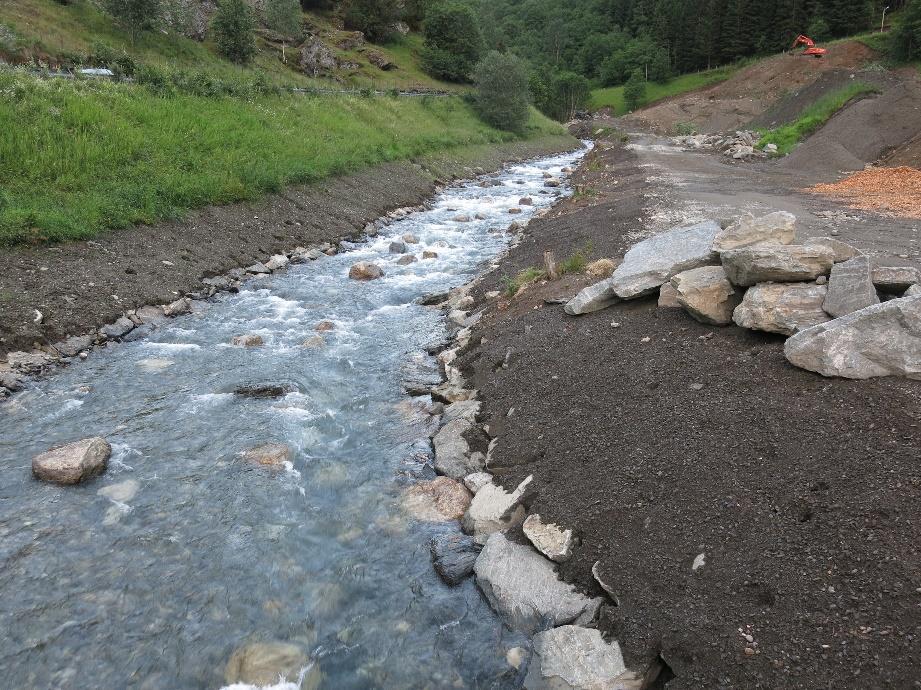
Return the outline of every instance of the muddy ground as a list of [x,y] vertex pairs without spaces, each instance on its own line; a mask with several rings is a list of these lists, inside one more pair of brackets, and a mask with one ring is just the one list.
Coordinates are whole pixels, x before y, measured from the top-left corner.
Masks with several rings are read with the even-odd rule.
[[[461,362],[483,401],[481,419],[498,440],[491,469],[508,488],[533,473],[538,493],[529,510],[575,531],[582,544],[562,569],[563,577],[600,596],[590,571],[595,561],[620,602],[605,609],[600,627],[622,644],[628,664],[641,669],[660,653],[675,675],[667,688],[836,688],[917,687],[921,671],[921,547],[920,382],[886,378],[863,382],[825,379],[787,364],[781,338],[733,327],[717,328],[696,323],[680,310],[658,309],[653,299],[630,302],[582,317],[569,317],[545,300],[574,294],[587,280],[579,275],[529,288],[513,300],[490,303]],[[546,249],[562,259],[590,242],[594,256],[619,256],[638,239],[681,220],[779,208],[798,213],[802,237],[831,231],[879,258],[898,250],[908,263],[918,258],[913,223],[857,214],[797,192],[781,176],[744,166],[719,176],[715,156],[669,151],[660,140],[639,136],[626,148],[616,144],[589,157],[575,176],[583,193],[528,226],[526,238],[478,289],[478,299],[520,269],[539,264]],[[701,553],[706,564],[695,572],[691,565]]]
[[[46,247],[26,247],[0,252],[0,354],[52,344],[72,335],[82,335],[114,321],[126,311],[147,304],[168,303],[189,292],[200,290],[202,278],[218,275],[237,267],[245,267],[298,246],[360,235],[366,223],[397,207],[419,204],[433,193],[439,180],[473,176],[475,167],[493,171],[505,162],[570,150],[578,143],[569,137],[551,137],[541,140],[459,150],[419,160],[386,164],[303,187],[293,188],[258,203],[207,207],[174,221],[104,233],[93,240]],[[35,309],[44,315],[43,323],[35,323]]]

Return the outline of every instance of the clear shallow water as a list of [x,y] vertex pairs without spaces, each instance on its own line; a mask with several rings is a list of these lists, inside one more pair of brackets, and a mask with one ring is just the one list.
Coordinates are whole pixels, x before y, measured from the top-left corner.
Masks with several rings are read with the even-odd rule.
[[[197,305],[195,313],[172,320],[146,340],[109,347],[0,406],[0,630],[0,686],[22,688],[217,688],[223,685],[224,666],[235,648],[252,641],[291,641],[304,647],[319,664],[327,688],[518,687],[521,679],[506,661],[506,650],[528,642],[503,628],[470,581],[451,590],[431,570],[429,538],[458,526],[415,522],[400,507],[401,492],[413,480],[432,475],[427,461],[431,418],[412,411],[400,385],[408,365],[425,361],[420,350],[445,332],[440,313],[412,304],[417,297],[465,283],[504,248],[509,236],[487,231],[526,218],[556,200],[543,192],[543,171],[558,173],[582,154],[578,153],[509,168],[499,178],[501,187],[455,186],[435,198],[433,208],[391,224],[377,238],[346,251],[248,284],[242,292]],[[107,474],[80,486],[63,488],[32,480],[29,459],[53,444],[102,435],[114,446]],[[292,467],[279,473],[241,460],[243,449],[270,442],[288,443],[295,451]],[[400,267],[388,252],[389,241],[409,231],[421,240],[412,251],[436,250],[440,257]],[[278,400],[243,399],[231,393],[240,384],[281,382],[297,390]],[[347,279],[348,266],[362,259],[382,264],[386,277],[366,284]],[[337,324],[321,349],[302,346],[322,319]],[[252,349],[230,347],[232,336],[258,332],[267,345]],[[535,201],[517,217],[506,213],[524,195]],[[456,224],[451,217],[479,213],[488,220]]]

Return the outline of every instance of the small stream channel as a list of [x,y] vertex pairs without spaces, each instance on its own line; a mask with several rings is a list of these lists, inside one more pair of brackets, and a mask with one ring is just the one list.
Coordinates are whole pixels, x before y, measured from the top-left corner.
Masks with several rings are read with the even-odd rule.
[[[501,625],[470,580],[455,589],[445,586],[433,571],[429,555],[430,537],[458,525],[414,522],[401,508],[401,493],[410,482],[432,476],[428,438],[434,420],[411,405],[400,384],[408,369],[434,367],[423,347],[445,336],[441,312],[413,304],[417,297],[467,283],[505,248],[509,235],[488,231],[528,217],[557,200],[543,185],[546,170],[556,175],[583,155],[579,152],[506,168],[497,179],[502,185],[483,189],[475,180],[450,187],[433,200],[431,209],[394,222],[369,242],[342,246],[349,250],[251,282],[239,293],[197,304],[193,313],[170,321],[147,338],[94,351],[89,359],[29,388],[0,407],[0,454],[3,464],[0,506],[0,686],[12,688],[218,688],[224,685],[224,668],[234,649],[256,640],[298,644],[323,673],[323,688],[517,688],[522,678],[506,661],[507,650],[529,642]],[[107,473],[82,485],[64,488],[31,479],[30,458],[53,445],[94,435],[106,437],[114,448]],[[285,472],[251,465],[239,457],[246,448],[271,442],[287,443],[296,453]],[[400,267],[387,245],[406,232],[420,239],[412,251],[435,250],[439,257]],[[241,398],[232,392],[242,384],[282,383],[293,391],[275,400]],[[379,262],[387,276],[367,283],[347,279],[349,265],[361,260]],[[323,319],[335,323],[322,348],[303,346]],[[231,347],[232,336],[261,334],[264,348]],[[518,216],[507,214],[526,195],[535,201]],[[462,224],[451,220],[460,213],[487,219]]]

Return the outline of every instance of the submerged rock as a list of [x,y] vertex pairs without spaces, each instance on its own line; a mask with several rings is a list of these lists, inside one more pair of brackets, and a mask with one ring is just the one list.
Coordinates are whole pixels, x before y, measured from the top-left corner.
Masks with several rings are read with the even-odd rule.
[[721,255],[723,266],[730,281],[738,286],[749,286],[764,282],[786,282],[811,281],[819,276],[828,274],[834,262],[834,251],[828,247],[815,245],[779,245],[777,246],[760,246],[724,251]]
[[677,293],[677,301],[694,318],[702,323],[716,325],[727,325],[732,322],[733,311],[740,302],[742,298],[727,278],[724,269],[720,266],[707,266],[681,272],[670,280]]
[[823,375],[859,379],[896,375],[921,380],[921,296],[892,299],[884,303],[871,306],[801,332],[787,340],[784,350],[787,359],[794,365]]
[[397,265],[408,265],[417,262],[417,257],[411,254],[406,254],[397,261]]
[[418,520],[433,522],[441,522],[461,519],[470,505],[471,495],[462,483],[446,477],[438,477],[430,481],[421,481],[414,484],[405,492],[403,500],[404,509]]
[[231,344],[235,346],[248,348],[261,346],[264,345],[264,341],[262,337],[256,334],[247,334],[245,335],[234,336],[231,341]]
[[862,256],[835,264],[832,268],[827,287],[827,293],[823,306],[825,311],[833,317],[839,317],[878,303],[879,299],[872,281],[871,267],[868,257]]
[[482,547],[476,544],[473,539],[465,535],[456,534],[438,536],[432,539],[430,548],[434,568],[445,583],[451,586],[456,586],[473,573],[475,562],[480,552]]
[[741,327],[788,335],[830,320],[823,308],[827,292],[826,286],[809,283],[794,284],[784,283],[761,283],[749,289],[745,294],[741,303],[733,313],[733,321]]
[[544,523],[538,514],[534,514],[527,517],[522,526],[523,533],[539,552],[548,558],[556,562],[564,562],[572,556],[572,530],[564,530],[552,523]]
[[248,449],[242,453],[242,457],[247,462],[263,466],[278,467],[283,467],[286,462],[290,462],[294,454],[288,445],[280,443],[269,443]]
[[605,642],[599,630],[570,625],[565,625],[536,634],[533,639],[534,656],[531,662],[524,686],[528,690],[616,690],[619,686],[615,681],[627,671],[619,645],[616,641],[609,643]]
[[758,245],[788,245],[793,243],[795,236],[795,229],[796,217],[792,214],[785,212],[777,212],[756,218],[750,214],[741,218],[726,228],[716,233],[713,244],[713,250],[720,253],[728,250]]
[[234,651],[225,667],[224,678],[228,684],[242,683],[260,687],[276,685],[280,681],[291,683],[300,690],[314,690],[319,687],[322,677],[318,666],[311,663],[305,651],[298,645],[281,642],[260,642],[248,644]]
[[499,532],[491,535],[476,561],[474,569],[479,587],[492,607],[512,629],[531,634],[547,627],[554,627],[575,622],[588,623],[593,619],[601,603],[601,599],[592,599],[576,591],[573,586],[559,580],[554,565],[530,547],[513,543]]
[[32,458],[32,472],[37,479],[68,485],[76,484],[105,472],[111,453],[111,445],[102,437],[93,437],[55,447]]
[[260,399],[272,399],[282,397],[297,390],[295,386],[288,384],[247,384],[238,386],[234,390],[234,394],[241,397]]

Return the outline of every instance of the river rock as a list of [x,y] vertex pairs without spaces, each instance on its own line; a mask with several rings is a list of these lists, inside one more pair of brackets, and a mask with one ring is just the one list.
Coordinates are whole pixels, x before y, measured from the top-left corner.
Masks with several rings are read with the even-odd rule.
[[564,530],[552,523],[544,523],[538,514],[534,514],[527,517],[522,526],[523,532],[536,549],[548,558],[556,562],[563,562],[569,559],[572,553],[572,530]]
[[262,337],[256,334],[246,334],[244,335],[234,336],[231,341],[231,344],[235,346],[248,348],[261,346],[264,345],[264,341]]
[[472,425],[475,421],[481,406],[481,402],[474,400],[466,400],[450,404],[445,407],[442,418],[443,423],[446,424],[456,419],[461,419],[465,420]]
[[269,260],[265,262],[265,266],[271,271],[275,271],[285,267],[289,264],[289,260],[287,256],[283,254],[277,254],[272,256]]
[[660,287],[657,305],[660,308],[682,308],[681,304],[678,300],[678,292],[671,282],[667,282]]
[[472,423],[466,419],[456,418],[446,423],[433,438],[435,453],[434,467],[441,474],[456,480],[462,480],[466,475],[483,470],[485,463],[485,456],[479,452],[471,452],[464,434],[472,428]]
[[463,526],[466,532],[472,535],[478,543],[485,543],[490,534],[521,524],[525,518],[525,510],[521,503],[528,493],[533,477],[529,476],[512,492],[508,492],[494,483],[485,484],[476,493],[463,519]]
[[824,311],[833,317],[839,317],[875,304],[879,304],[879,298],[873,283],[869,257],[861,256],[833,265],[827,287],[827,294],[823,305]]
[[471,494],[462,483],[446,477],[438,477],[430,481],[421,481],[414,484],[405,492],[403,499],[404,508],[413,516],[419,520],[431,522],[443,522],[453,520],[459,520],[463,517],[471,502]]
[[512,629],[532,635],[543,628],[590,621],[597,612],[602,599],[592,599],[576,591],[574,587],[558,579],[555,565],[528,546],[512,543],[503,533],[493,533],[476,560],[474,569],[479,587],[492,607]]
[[296,386],[290,384],[280,383],[260,383],[258,384],[245,384],[237,386],[233,391],[235,395],[242,397],[256,399],[274,399],[282,397],[297,390]]
[[426,260],[431,259],[437,259],[439,255],[436,251],[424,250],[422,254],[422,258]]
[[494,476],[487,472],[475,472],[464,477],[464,484],[471,493],[475,495],[480,489],[492,482]]
[[369,262],[359,262],[352,265],[349,271],[349,278],[354,280],[367,281],[378,279],[384,276],[383,270],[376,264]]
[[402,236],[401,240],[407,244],[418,244],[419,242],[418,237],[411,233],[407,233]]
[[87,350],[92,347],[94,340],[91,336],[74,336],[55,344],[54,347],[60,354],[66,357],[75,357],[81,352]]
[[52,362],[52,358],[46,353],[37,351],[33,352],[15,351],[7,354],[7,363],[11,368],[23,373],[30,374],[37,373]]
[[150,324],[157,325],[167,322],[167,317],[163,308],[159,306],[150,305],[146,305],[138,308],[135,312],[136,317],[140,320],[142,324]]
[[286,462],[291,462],[293,455],[291,448],[288,445],[280,443],[269,443],[248,449],[241,454],[245,461],[253,464],[278,468],[283,467]]
[[548,188],[557,188],[561,186],[560,180],[552,177],[544,181],[544,186]]
[[271,271],[266,265],[261,262],[258,262],[250,266],[245,269],[247,273],[257,275],[266,275],[271,273]]
[[68,485],[77,484],[84,480],[101,474],[105,471],[111,452],[111,446],[104,438],[93,437],[55,447],[32,458],[32,472],[37,479]]
[[181,298],[179,299],[167,304],[162,307],[165,316],[170,317],[174,317],[190,313],[192,310],[191,300],[187,298]]
[[898,375],[921,380],[921,296],[894,299],[859,310],[829,322],[800,332],[786,341],[784,351],[787,359],[796,366],[828,376],[862,379],[884,376]]
[[713,250],[720,253],[728,250],[759,245],[788,245],[793,243],[795,236],[795,229],[796,217],[792,214],[785,212],[777,212],[756,218],[749,213],[726,228],[717,232],[713,244]]
[[474,565],[482,547],[475,543],[473,539],[465,535],[457,534],[440,535],[432,539],[430,548],[434,568],[443,581],[450,586],[456,586],[473,573]]
[[100,332],[106,339],[116,340],[122,338],[135,328],[135,323],[126,317],[122,316],[113,323],[104,326],[100,328]]
[[97,491],[97,495],[105,497],[115,502],[122,503],[126,503],[134,498],[140,488],[140,484],[137,480],[129,479],[124,481],[115,483],[101,488]]
[[829,237],[813,238],[808,240],[808,244],[815,245],[824,246],[830,249],[834,252],[834,262],[838,263],[850,260],[857,256],[863,255],[862,253],[854,247],[842,241]]
[[609,278],[584,288],[564,306],[565,313],[575,316],[589,313],[604,309],[620,301],[614,291],[612,280]]
[[676,228],[644,240],[633,246],[626,254],[622,263],[606,281],[615,295],[622,299],[631,299],[649,294],[657,290],[672,277],[684,271],[715,263],[718,255],[711,250],[714,238],[720,227],[716,221],[708,221],[694,225]]
[[401,240],[395,240],[390,243],[388,249],[389,253],[394,254],[405,254],[408,250],[405,242]]
[[460,223],[466,223],[471,222],[470,216],[463,214],[453,216],[452,221]]
[[824,312],[823,307],[827,292],[827,287],[809,283],[796,284],[774,283],[761,283],[749,289],[733,313],[733,321],[741,327],[789,335],[801,330],[829,321],[830,317]]
[[519,199],[518,204],[520,206],[532,206],[533,202],[532,198],[528,197],[524,197]]
[[396,263],[399,265],[408,265],[416,262],[417,258],[411,254],[406,254],[399,259]]
[[738,286],[749,286],[764,282],[786,282],[811,281],[819,276],[828,274],[834,262],[834,251],[827,247],[816,245],[779,245],[777,246],[760,246],[724,251],[721,255],[723,266],[730,281]]
[[921,271],[914,267],[906,266],[899,267],[887,266],[875,266],[872,272],[872,280],[877,289],[883,292],[895,294],[901,294],[914,284],[921,282]]
[[679,273],[670,280],[677,293],[677,301],[694,318],[702,323],[716,325],[727,325],[732,322],[733,312],[740,302],[742,298],[727,278],[724,269],[720,266],[706,266]]
[[301,683],[297,685],[301,672],[310,665],[309,657],[299,645],[280,642],[260,642],[248,644],[234,651],[225,668],[224,679],[229,684],[247,684],[260,687],[276,686],[280,679],[285,682],[293,684],[300,690],[312,690],[320,686],[319,668],[314,665],[306,674]]
[[620,647],[617,641],[606,643],[598,630],[572,625],[564,625],[536,634],[532,640],[534,653],[524,684],[525,690],[617,690],[620,686],[617,682],[618,677],[627,672]]

